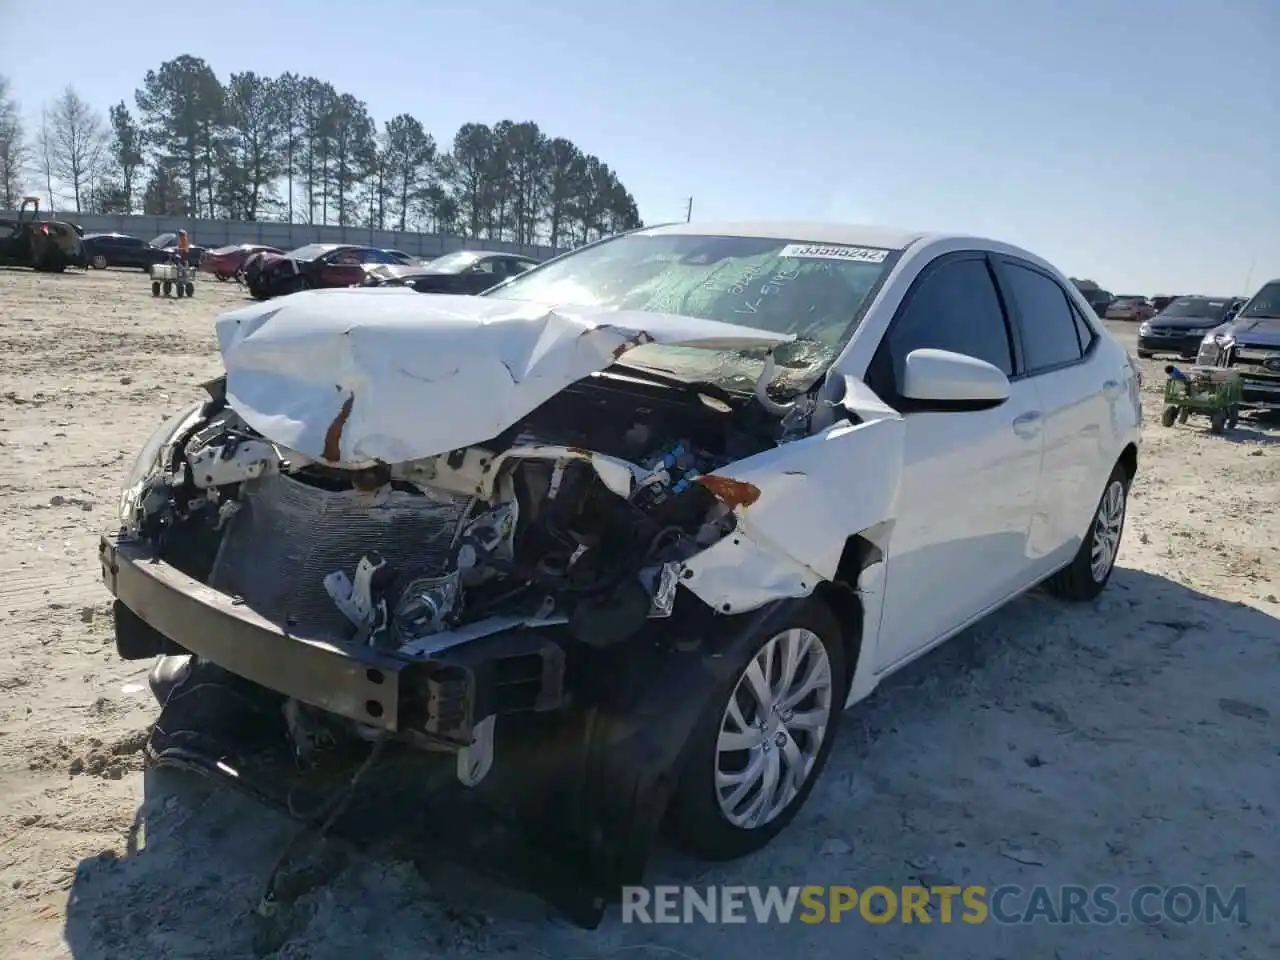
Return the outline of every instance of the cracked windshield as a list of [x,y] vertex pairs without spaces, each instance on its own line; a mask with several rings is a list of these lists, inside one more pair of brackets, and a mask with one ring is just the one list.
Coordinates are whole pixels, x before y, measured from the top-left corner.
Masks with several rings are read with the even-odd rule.
[[[812,384],[850,337],[880,280],[895,261],[894,252],[877,248],[817,245],[789,239],[653,233],[646,231],[609,240],[516,280],[496,293],[504,298],[619,310],[676,314],[794,335],[797,341],[776,350],[779,372],[773,382],[776,390],[793,391]],[[692,381],[706,381],[731,391],[750,391],[764,368],[765,351],[720,351],[652,344],[628,352],[624,365],[663,373]]]

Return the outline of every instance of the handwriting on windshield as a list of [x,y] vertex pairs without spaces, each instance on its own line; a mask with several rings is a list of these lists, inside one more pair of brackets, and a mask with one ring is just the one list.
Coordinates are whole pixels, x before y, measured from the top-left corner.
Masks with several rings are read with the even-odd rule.
[[[780,270],[762,285],[748,294],[744,284],[740,292],[746,295],[743,306],[735,310],[735,314],[757,314],[761,306],[767,298],[780,292],[800,275],[800,267],[792,267]],[[738,292],[731,288],[731,293]]]

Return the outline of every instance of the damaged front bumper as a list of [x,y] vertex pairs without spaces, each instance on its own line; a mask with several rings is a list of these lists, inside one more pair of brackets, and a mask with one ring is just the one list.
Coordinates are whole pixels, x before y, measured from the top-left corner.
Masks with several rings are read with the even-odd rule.
[[132,615],[117,616],[117,641],[122,656],[130,660],[174,651],[192,653],[262,687],[327,712],[386,733],[416,731],[466,748],[486,717],[504,713],[551,710],[562,706],[564,665],[563,649],[547,637],[549,629],[515,629],[446,650],[429,660],[412,660],[366,646],[338,645],[295,636],[233,599],[155,557],[149,546],[120,534],[101,537],[100,554],[104,584]]
[[[791,601],[774,602],[742,616],[716,617],[711,623],[681,622],[681,644],[641,642],[624,654],[615,649],[586,651],[595,682],[571,703],[565,694],[563,649],[549,637],[554,628],[518,629],[454,647],[422,662],[379,650],[327,644],[292,636],[270,621],[154,556],[146,545],[123,535],[102,537],[100,550],[104,581],[116,598],[118,643],[129,660],[152,654],[188,652],[244,680],[390,735],[411,730],[487,730],[489,757],[481,758],[473,744],[471,758],[492,760],[494,726],[484,720],[524,710],[547,710],[551,725],[513,721],[491,774],[470,789],[462,770],[468,749],[460,750],[454,787],[439,792],[443,805],[413,789],[412,804],[433,857],[446,858],[498,876],[541,897],[580,925],[594,928],[625,885],[642,883],[648,856],[685,759],[692,729],[761,630],[785,621]],[[175,687],[156,725],[167,745],[148,748],[154,762],[211,776],[266,803],[294,812],[293,769],[288,757],[265,767],[215,731],[230,724],[236,696],[177,696]],[[282,743],[280,710],[267,710],[239,727]],[[388,807],[356,827],[334,827],[354,839],[390,815]],[[536,679],[518,667],[539,663]],[[425,789],[426,779],[412,774],[410,785]],[[511,826],[511,830],[490,830],[492,821]],[[671,622],[662,620],[650,629],[667,630]],[[184,738],[185,730],[214,735]]]

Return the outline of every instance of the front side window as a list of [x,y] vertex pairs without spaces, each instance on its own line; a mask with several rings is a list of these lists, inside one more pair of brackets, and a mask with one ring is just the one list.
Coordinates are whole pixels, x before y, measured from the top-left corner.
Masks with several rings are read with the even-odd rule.
[[1079,360],[1083,353],[1074,316],[1065,292],[1053,279],[1038,271],[1006,261],[1003,274],[1018,309],[1027,371],[1032,373]]
[[[487,295],[508,299],[611,310],[674,314],[795,335],[801,342],[787,352],[778,378],[783,389],[803,390],[816,381],[854,332],[881,281],[896,262],[900,251],[845,245],[816,244],[793,238],[734,237],[639,231],[590,246],[518,275]],[[730,390],[750,390],[764,367],[763,351],[716,351],[652,344],[627,352],[625,365],[648,368],[686,379],[706,380]]]
[[894,384],[902,385],[907,356],[916,349],[940,349],[983,360],[995,366],[1008,376],[1012,376],[1014,368],[1008,328],[1000,300],[985,259],[979,256],[941,263],[929,269],[910,292],[906,304],[888,331],[875,364],[878,368],[887,363],[891,370]]

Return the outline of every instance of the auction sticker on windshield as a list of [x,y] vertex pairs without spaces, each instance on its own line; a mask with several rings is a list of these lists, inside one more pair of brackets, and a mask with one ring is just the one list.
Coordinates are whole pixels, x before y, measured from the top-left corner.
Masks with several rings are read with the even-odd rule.
[[806,244],[788,244],[779,252],[779,256],[785,258],[828,259],[872,263],[882,263],[891,251],[885,249],[853,246],[841,246]]

